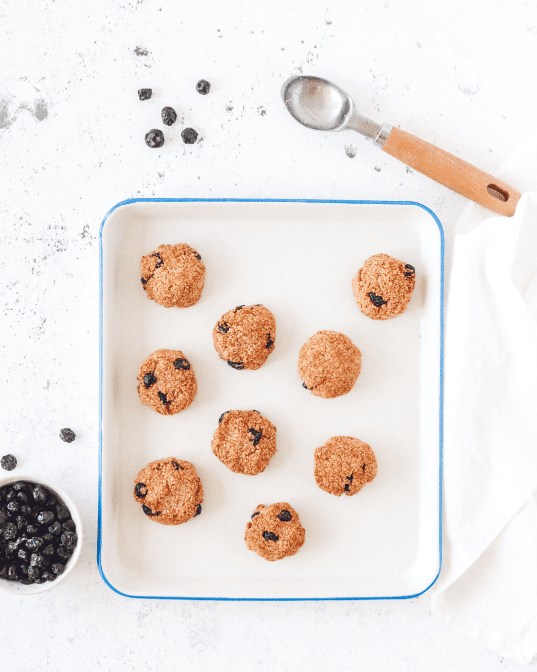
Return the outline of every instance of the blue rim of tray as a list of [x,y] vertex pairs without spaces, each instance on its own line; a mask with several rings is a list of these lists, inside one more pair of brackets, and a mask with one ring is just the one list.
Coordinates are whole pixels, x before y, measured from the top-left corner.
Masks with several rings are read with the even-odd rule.
[[[182,600],[205,601],[328,601],[376,600],[411,599],[419,596],[428,591],[438,579],[442,566],[442,487],[443,465],[443,394],[444,372],[444,264],[445,242],[444,232],[441,222],[432,210],[419,202],[411,201],[348,200],[316,199],[252,199],[230,198],[135,198],[118,202],[107,212],[102,221],[99,234],[99,372],[99,463],[98,508],[97,564],[101,578],[114,592],[124,597],[136,599]],[[132,595],[119,591],[109,582],[104,573],[101,562],[102,532],[102,441],[103,333],[103,257],[102,234],[106,221],[115,210],[125,205],[136,203],[191,203],[193,202],[216,203],[301,203],[328,204],[375,205],[396,205],[415,206],[421,208],[430,214],[437,225],[440,235],[440,364],[439,415],[439,567],[436,577],[426,588],[416,594],[391,596],[356,597],[254,598],[203,597]]]

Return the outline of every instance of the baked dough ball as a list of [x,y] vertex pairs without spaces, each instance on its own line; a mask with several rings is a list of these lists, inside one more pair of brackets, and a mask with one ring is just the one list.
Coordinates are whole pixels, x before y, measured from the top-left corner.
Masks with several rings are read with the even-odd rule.
[[183,523],[200,514],[202,509],[201,505],[203,501],[203,488],[194,466],[190,462],[173,457],[154,461],[141,470],[135,480],[134,497],[142,506],[143,513],[152,520],[164,525],[177,525]]
[[163,306],[184,308],[192,306],[200,299],[204,285],[205,273],[205,267],[198,252],[186,244],[179,244],[175,245],[161,245],[154,251],[142,257],[141,262],[141,283],[148,297]]
[[353,387],[361,371],[361,352],[347,336],[338,332],[328,331],[319,331],[310,338],[301,348],[298,361],[298,371],[303,383],[303,387],[311,391],[313,395],[325,398],[334,398],[348,393]]
[[279,502],[269,506],[259,505],[251,516],[251,520],[246,527],[245,539],[248,549],[255,552],[266,560],[273,561],[296,554],[305,541],[305,531],[300,522],[297,512],[287,502]]
[[314,455],[314,476],[319,487],[329,493],[338,496],[344,495],[352,496],[361,490],[365,484],[371,482],[377,474],[377,461],[373,451],[369,445],[355,438],[342,436],[331,437],[323,446],[316,448]]
[[165,415],[173,415],[186,409],[193,401],[197,392],[197,384],[195,374],[192,366],[181,351],[162,349],[156,351],[145,360],[140,367],[138,377],[138,391],[140,399],[143,403],[159,413]]
[[216,324],[213,331],[213,340],[214,346],[221,359],[225,360],[232,368],[240,370],[245,369],[255,370],[260,368],[274,349],[276,336],[276,324],[272,312],[262,305],[248,306],[241,305],[225,313]]
[[352,284],[354,297],[363,314],[375,320],[383,320],[393,318],[405,311],[411,298],[415,285],[415,268],[411,265],[393,258],[385,254],[378,254],[368,258],[353,280]]
[[272,423],[257,411],[244,411],[232,410],[222,414],[219,421],[219,425],[212,439],[212,446],[213,452],[232,472],[254,475],[263,472],[276,451],[276,429]]

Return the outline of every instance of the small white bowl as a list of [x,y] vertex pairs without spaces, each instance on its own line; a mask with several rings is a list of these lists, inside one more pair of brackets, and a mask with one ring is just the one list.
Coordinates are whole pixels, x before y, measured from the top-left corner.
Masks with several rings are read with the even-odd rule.
[[21,474],[14,474],[0,479],[0,488],[19,481],[28,481],[43,485],[60,497],[68,508],[72,518],[76,526],[76,532],[78,539],[77,545],[73,554],[66,564],[63,574],[59,575],[54,581],[48,581],[42,584],[35,584],[25,585],[17,582],[0,579],[0,589],[12,594],[21,595],[32,595],[44,592],[54,587],[63,581],[73,569],[77,562],[81,551],[83,539],[82,521],[78,511],[72,499],[67,495],[63,489],[45,479],[31,475]]

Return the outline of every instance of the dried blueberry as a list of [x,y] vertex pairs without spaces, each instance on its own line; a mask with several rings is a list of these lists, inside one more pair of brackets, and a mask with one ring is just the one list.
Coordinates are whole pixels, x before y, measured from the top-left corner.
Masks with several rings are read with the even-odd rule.
[[235,313],[240,310],[244,307],[244,304],[237,306],[234,310]]
[[54,537],[54,536],[52,533],[48,532],[43,535],[43,539],[46,543],[47,542],[51,541]]
[[164,405],[168,405],[174,402],[172,401],[174,400],[167,400],[167,394],[160,391],[159,390],[158,395],[160,400]]
[[28,495],[23,491],[19,491],[16,496],[17,498],[17,500],[21,501],[26,504],[28,503]]
[[415,268],[411,265],[406,263],[405,268],[410,270],[409,271],[404,273],[405,277],[413,277],[411,276],[415,274]]
[[64,570],[64,565],[60,563],[55,563],[51,565],[51,569],[52,571],[55,575],[59,575],[63,574]]
[[38,485],[36,485],[32,491],[33,496],[35,501],[40,502],[45,502],[47,498],[47,494],[45,490],[42,486]]
[[201,261],[202,258],[200,254],[198,253],[196,253],[195,256],[197,259]]
[[141,279],[142,284],[147,284],[148,280],[149,279],[151,278],[145,279],[143,276]]
[[136,497],[141,498],[145,498],[147,494],[147,487],[145,483],[137,483],[135,486],[135,493]]
[[[252,428],[249,428],[247,431],[253,435],[253,445],[256,446],[258,445],[262,437],[262,432]],[[252,441],[251,437],[249,440]]]
[[17,529],[19,530],[27,526],[28,524],[28,520],[23,516],[18,516],[16,517],[16,521]]
[[144,101],[150,99],[152,95],[152,89],[148,88],[138,89],[138,96],[140,101]]
[[228,412],[229,414],[229,411],[225,411],[227,412],[222,413],[220,417],[219,418],[219,424],[221,423],[224,417]]
[[174,365],[176,369],[183,370],[189,370],[190,368],[190,364],[187,359],[179,358],[178,358],[174,361]]
[[9,490],[8,490],[5,496],[6,497],[6,501],[9,502],[13,500],[16,496],[17,494],[15,490],[11,489]]
[[67,547],[62,545],[57,550],[57,555],[61,558],[66,561],[70,558],[73,552],[73,550]]
[[218,330],[223,333],[227,333],[228,332],[230,328],[228,324],[225,322],[218,324]]
[[302,387],[307,390],[311,389],[310,388],[309,389],[305,383],[302,383]]
[[380,307],[383,305],[387,304],[387,301],[386,301],[380,296],[372,292],[368,294],[371,301],[375,307]]
[[143,381],[145,388],[148,388],[157,382],[157,379],[153,372],[149,372],[149,373],[144,374]]
[[287,510],[283,510],[276,516],[280,521],[285,522],[289,522],[292,518],[292,517],[291,513]]
[[251,519],[252,519],[256,516],[260,515],[260,512],[255,512],[251,515]]
[[352,473],[350,476],[346,477],[346,480],[350,481],[351,485],[354,477]]
[[54,520],[54,513],[51,511],[41,511],[37,516],[37,521],[41,524],[43,524],[48,525],[48,524],[53,522]]
[[25,504],[20,507],[20,513],[24,515],[30,515],[32,511],[31,507]]
[[33,566],[37,566],[39,567],[43,565],[45,561],[45,556],[40,553],[32,553],[30,557],[30,565]]
[[1,566],[0,569],[0,579],[7,580],[8,576],[8,570],[7,566]]
[[75,531],[76,529],[75,523],[71,519],[66,521],[62,524],[62,529],[64,532],[69,531]]
[[271,335],[269,332],[267,339],[266,349],[270,349],[274,344],[274,342],[271,337]]
[[57,506],[57,516],[61,522],[62,521],[70,518],[70,514],[69,509],[65,506],[61,504]]
[[22,549],[18,549],[17,556],[20,559],[25,562],[27,562],[29,558],[29,554],[27,550],[20,548]]
[[350,484],[346,483],[348,484],[345,484],[344,488],[345,492],[348,492],[350,489]]
[[13,581],[14,581],[18,580],[19,576],[18,577],[17,569],[15,565],[11,565],[8,569],[8,580]]
[[204,79],[200,79],[196,85],[196,91],[202,95],[206,95],[209,93],[211,84],[206,80]]
[[53,581],[57,578],[56,577],[55,575],[51,573],[46,571],[41,575],[41,578],[45,581]]
[[0,465],[3,469],[7,471],[11,471],[15,469],[17,465],[17,460],[15,456],[11,454],[7,454],[0,459]]
[[55,551],[54,546],[51,544],[49,544],[43,549],[42,553],[48,556],[53,555]]
[[159,148],[163,146],[164,142],[164,136],[161,130],[157,129],[151,129],[145,136],[145,142],[148,147],[153,148]]
[[362,466],[362,469],[365,473],[366,466],[365,462]]
[[244,364],[241,362],[233,362],[229,360],[227,360],[227,364],[231,367],[237,370],[243,370],[244,368]]
[[48,531],[52,534],[60,534],[62,530],[61,523],[57,521],[48,527]]
[[268,541],[277,541],[280,539],[279,538],[276,534],[272,532],[264,531],[263,534],[263,538]]
[[42,538],[38,537],[32,537],[26,541],[26,546],[30,551],[34,552],[39,550],[43,544],[44,543]]
[[195,517],[201,514],[202,510],[202,508],[201,504],[198,504],[197,507],[196,512],[193,517]]
[[2,509],[0,509],[0,525],[1,525],[7,521],[9,516],[7,513],[7,512]]
[[76,437],[76,435],[72,430],[68,428],[65,428],[60,431],[60,438],[65,442],[70,443],[74,441]]
[[17,482],[12,486],[15,491],[19,492],[25,489],[27,484],[23,481],[19,481],[21,482]]
[[26,532],[30,535],[35,535],[38,531],[38,526],[32,523],[29,523],[26,528]]
[[12,539],[14,539],[17,533],[17,528],[15,524],[11,522],[9,522],[4,525],[3,532],[3,537],[6,541]]
[[186,128],[182,131],[181,136],[185,144],[193,144],[197,141],[198,134],[194,129],[190,128]]
[[164,263],[161,257],[160,253],[155,253],[151,254],[151,257],[154,257],[158,259],[157,263],[155,267],[155,270],[161,267],[162,267],[163,263]]
[[75,532],[64,532],[61,536],[61,544],[67,548],[71,549],[75,548],[78,542],[78,538]]
[[150,509],[152,508],[145,506],[147,505],[142,505],[143,512],[147,515],[150,516],[156,516],[160,515],[161,512],[160,511],[154,512]]
[[29,578],[34,579],[34,580],[39,578],[40,576],[40,570],[37,566],[33,565],[35,566],[30,566],[28,569],[28,574]]
[[162,121],[165,125],[170,126],[176,122],[177,118],[177,114],[172,107],[167,106],[162,109],[161,114]]
[[11,500],[7,505],[6,509],[12,513],[14,513],[18,512],[19,508],[19,503],[15,500]]
[[175,461],[172,461],[172,465],[173,465],[176,471],[180,469],[183,470],[185,469]]

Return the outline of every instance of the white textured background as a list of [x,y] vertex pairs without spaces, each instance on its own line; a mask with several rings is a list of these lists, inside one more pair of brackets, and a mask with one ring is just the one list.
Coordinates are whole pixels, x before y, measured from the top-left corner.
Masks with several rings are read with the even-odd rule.
[[[98,230],[102,217],[115,202],[131,197],[285,197],[417,200],[435,210],[449,237],[465,201],[394,160],[354,133],[326,134],[305,130],[287,117],[279,97],[280,84],[293,72],[331,77],[353,96],[364,115],[403,128],[493,173],[535,126],[537,68],[537,5],[535,0],[369,1],[358,0],[274,2],[130,0],[120,1],[0,0],[0,370],[3,383],[0,407],[0,454],[15,453],[21,470],[37,473],[62,484],[78,503],[86,525],[86,542],[77,571],[56,589],[33,599],[0,594],[1,669],[10,670],[159,670],[163,669],[304,670],[512,670],[518,667],[462,637],[431,616],[429,596],[405,602],[279,603],[143,602],[118,597],[103,584],[96,569],[98,338]],[[171,104],[180,115],[175,127],[165,128],[166,144],[158,151],[145,147],[144,132],[160,124],[160,108]],[[186,124],[200,130],[201,142],[184,147],[179,133]],[[69,446],[58,439],[59,429],[67,425],[77,431],[77,441]],[[207,97],[196,94],[195,83],[202,76],[213,84]],[[138,102],[137,88],[153,87],[152,101]]]

